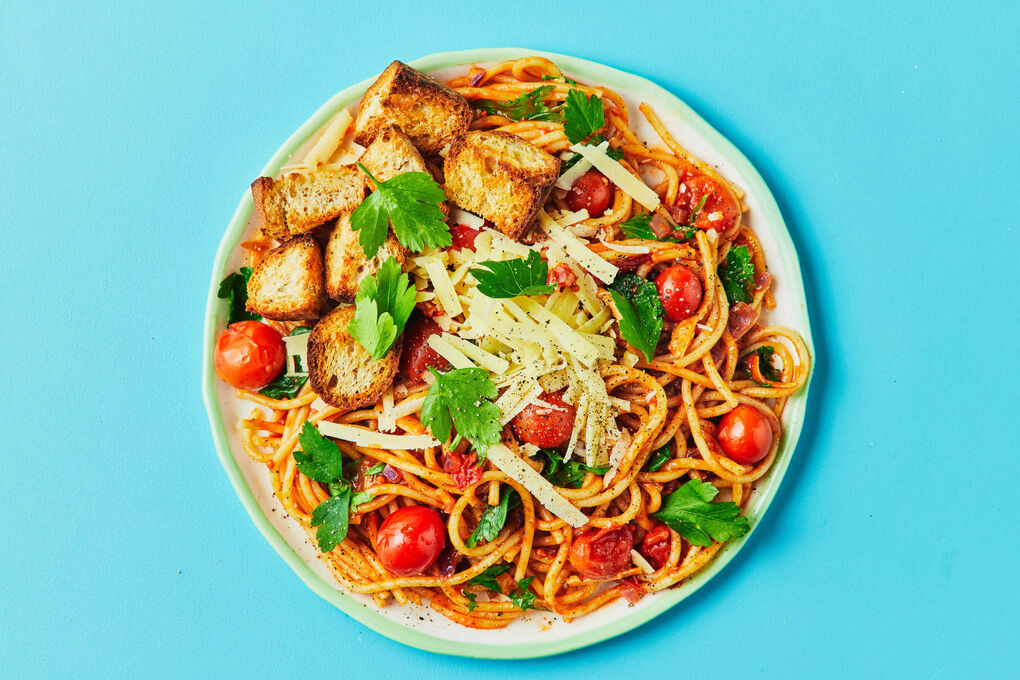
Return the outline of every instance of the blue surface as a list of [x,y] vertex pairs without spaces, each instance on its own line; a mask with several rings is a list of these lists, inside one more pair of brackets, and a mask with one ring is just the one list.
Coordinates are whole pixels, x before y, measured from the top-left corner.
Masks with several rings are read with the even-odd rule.
[[[766,10],[650,1],[630,11],[595,2],[559,12],[543,1],[498,14],[490,3],[455,3],[424,13],[413,3],[308,9],[183,7],[95,9],[4,3],[0,11],[0,144],[7,171],[0,188],[3,240],[0,305],[9,412],[2,430],[0,660],[6,677],[486,677],[522,675],[597,677],[626,668],[633,677],[1016,677],[1018,644],[1016,383],[1018,215],[1017,4],[946,9],[897,2],[839,11],[811,1]],[[201,326],[211,264],[219,238],[246,186],[281,142],[334,92],[381,70],[390,60],[455,49],[505,44],[570,53],[646,76],[678,94],[742,149],[770,183],[801,253],[819,355],[807,427],[777,502],[743,551],[717,579],[672,611],[631,634],[573,654],[528,662],[483,662],[430,655],[386,640],[344,616],[309,591],[265,542],[242,509],[216,459],[199,391]]]

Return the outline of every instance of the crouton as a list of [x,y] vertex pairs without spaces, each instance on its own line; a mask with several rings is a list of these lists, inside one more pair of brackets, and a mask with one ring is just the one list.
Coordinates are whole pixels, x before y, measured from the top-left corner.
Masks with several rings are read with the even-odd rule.
[[322,224],[354,210],[364,198],[365,188],[361,172],[353,167],[322,166],[310,172],[289,174],[275,180],[267,177],[259,177],[251,186],[255,205],[257,227],[268,236],[282,242],[311,230]]
[[321,247],[311,235],[304,235],[293,239],[267,253],[255,268],[248,283],[247,310],[275,320],[299,320],[320,318],[333,306],[326,294],[323,258]]
[[345,215],[338,220],[326,246],[325,257],[326,290],[329,296],[339,301],[353,302],[362,281],[365,277],[374,275],[385,261],[391,256],[403,267],[407,251],[400,245],[391,229],[376,255],[370,259],[366,258],[362,247],[359,242],[359,234],[352,229],[349,216]]
[[454,141],[445,162],[445,193],[451,202],[465,210],[481,215],[493,223],[505,234],[516,240],[527,229],[542,206],[559,174],[559,160],[525,140],[512,134],[498,131],[472,131]]
[[472,108],[459,93],[399,61],[393,61],[365,93],[354,124],[354,141],[367,146],[383,128],[391,124],[398,124],[419,150],[427,154],[435,153],[466,130],[472,119]]
[[356,309],[352,306],[340,306],[319,321],[312,330],[308,341],[307,360],[310,383],[313,391],[328,404],[346,411],[375,404],[392,382],[398,366],[402,343],[399,338],[387,354],[379,361],[372,360],[371,355],[349,334],[348,327]]
[[[380,182],[385,181],[405,172],[420,172],[431,173],[428,166],[407,135],[396,124],[381,129],[378,134],[362,155],[359,162]],[[370,190],[375,185],[369,185]]]

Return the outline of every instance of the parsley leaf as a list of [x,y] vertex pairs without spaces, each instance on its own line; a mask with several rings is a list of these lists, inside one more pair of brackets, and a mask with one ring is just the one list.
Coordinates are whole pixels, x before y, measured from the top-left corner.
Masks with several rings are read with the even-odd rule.
[[670,236],[661,237],[657,236],[650,226],[652,215],[648,213],[645,213],[635,216],[620,224],[623,234],[629,238],[636,238],[667,242],[681,243],[681,240]]
[[410,283],[408,274],[402,272],[394,257],[390,256],[382,265],[376,275],[363,278],[355,301],[356,305],[355,314],[348,326],[349,332],[375,360],[381,359],[390,349],[402,331],[414,307],[416,290]]
[[647,360],[651,360],[661,335],[663,311],[662,305],[655,284],[645,280],[635,274],[628,273],[617,276],[611,285],[609,292],[620,315],[618,322],[623,337],[643,353]]
[[275,399],[291,399],[295,397],[307,380],[307,376],[287,376],[282,374],[265,387],[259,390],[259,393],[268,397]]
[[731,303],[736,302],[750,302],[752,298],[749,292],[750,284],[754,276],[754,266],[747,246],[742,245],[729,249],[725,263],[719,266],[718,274],[723,284],[727,297]]
[[381,474],[385,470],[386,464],[384,463],[379,463],[369,468],[366,472],[366,474],[371,475],[377,475]]
[[527,589],[535,577],[527,577],[517,582],[517,589],[509,596],[512,603],[523,611],[525,611],[530,608],[537,609],[534,606],[536,595]]
[[666,497],[659,512],[653,513],[653,517],[661,520],[693,544],[705,547],[710,546],[713,540],[721,542],[742,536],[751,529],[747,517],[740,515],[740,508],[733,502],[711,503],[718,491],[712,484],[693,479]]
[[644,470],[648,472],[656,472],[673,456],[668,444],[655,451],[645,466]]
[[493,591],[501,593],[501,589],[495,577],[504,573],[510,570],[510,565],[506,563],[500,563],[489,567],[476,576],[468,580],[464,586],[476,585],[481,586]]
[[550,293],[555,290],[555,286],[548,283],[548,265],[536,250],[529,250],[527,258],[517,258],[501,261],[486,260],[478,264],[486,269],[473,268],[469,270],[478,282],[478,290],[489,298],[511,298],[523,295],[536,295]]
[[316,481],[327,484],[337,481],[343,481],[343,463],[342,454],[336,443],[323,437],[312,423],[306,421],[298,437],[300,450],[295,450],[293,454],[298,470],[306,476]]
[[576,81],[561,75],[562,76],[555,76],[548,74],[542,76],[542,81],[561,81],[567,84],[576,85]]
[[355,511],[358,506],[369,501],[375,496],[371,491],[361,491],[356,493],[352,496],[350,501],[351,511]]
[[773,382],[778,382],[782,380],[782,376],[780,370],[775,367],[771,361],[775,351],[773,346],[764,345],[755,349],[753,353],[758,355],[759,359],[758,366],[759,371],[766,380]]
[[498,443],[501,438],[500,410],[491,400],[497,396],[497,388],[484,370],[476,367],[453,369],[443,374],[430,367],[428,367],[435,379],[429,389],[421,408],[421,421],[438,440],[445,441],[450,437],[452,427],[456,427],[457,434],[452,446],[456,446],[462,437],[468,439],[478,453],[478,463],[482,462],[489,446]]
[[468,611],[471,612],[477,605],[476,598],[476,594],[471,592],[463,591],[465,592],[460,593],[469,601],[467,607]]
[[488,505],[483,513],[475,530],[464,543],[471,548],[476,547],[479,540],[490,541],[494,539],[504,527],[507,516],[509,510],[520,505],[520,496],[512,489],[508,489],[503,492],[499,503],[495,506]]
[[316,533],[319,548],[324,553],[333,550],[347,535],[351,505],[351,487],[343,475],[344,462],[339,447],[333,442],[323,437],[314,425],[306,421],[298,437],[301,450],[295,450],[293,454],[298,470],[309,478],[327,485],[331,497],[319,504],[312,513],[310,525],[319,527]]
[[232,273],[223,279],[217,293],[218,298],[228,300],[229,308],[228,325],[242,320],[261,320],[262,316],[246,311],[247,293],[247,284],[254,270],[250,267],[240,267],[240,273]]
[[374,257],[385,240],[390,222],[397,239],[404,247],[419,253],[427,247],[444,247],[452,245],[452,238],[439,204],[447,199],[443,191],[430,174],[423,172],[405,172],[383,182],[376,180],[360,162],[358,166],[371,180],[377,188],[352,212],[350,220],[352,229],[360,232],[359,241],[367,258]]
[[604,112],[601,99],[595,93],[587,97],[578,89],[571,88],[565,98],[564,121],[564,132],[570,142],[575,144],[580,142],[590,135],[597,132],[605,126]]
[[344,540],[348,532],[351,495],[351,486],[345,486],[338,490],[338,494],[332,496],[318,505],[312,512],[310,525],[319,527],[316,533],[318,545],[321,552],[326,553],[332,550]]
[[485,100],[477,100],[473,102],[473,106],[490,114],[503,116],[512,121],[534,120],[560,122],[563,118],[562,105],[548,106],[544,100],[555,87],[554,85],[544,85],[522,94],[515,99],[507,101]]
[[597,475],[605,475],[609,470],[611,466],[589,466],[575,459],[564,461],[562,452],[556,449],[544,448],[539,450],[549,461],[543,468],[542,474],[550,483],[563,488],[572,488],[577,489],[583,486],[586,472],[590,472]]

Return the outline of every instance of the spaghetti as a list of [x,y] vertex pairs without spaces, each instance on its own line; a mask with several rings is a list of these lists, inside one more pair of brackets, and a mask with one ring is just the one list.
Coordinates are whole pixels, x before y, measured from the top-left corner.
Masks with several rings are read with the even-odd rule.
[[[486,461],[476,481],[462,489],[442,463],[450,454],[468,455],[470,443],[416,450],[388,450],[338,441],[342,453],[360,461],[359,488],[371,490],[373,497],[352,511],[347,539],[321,557],[344,589],[370,596],[378,606],[423,602],[459,624],[475,628],[501,628],[526,613],[510,599],[466,589],[469,581],[500,564],[510,568],[494,577],[502,593],[511,593],[524,581],[536,604],[570,621],[624,597],[631,600],[678,584],[707,565],[724,544],[696,545],[653,518],[669,494],[691,479],[719,488],[720,498],[745,507],[756,483],[774,463],[782,432],[781,418],[788,399],[806,383],[810,361],[806,346],[795,330],[757,323],[761,313],[775,306],[761,243],[746,222],[741,191],[683,148],[646,103],[638,108],[660,138],[662,147],[648,148],[630,128],[631,114],[621,96],[605,87],[569,82],[551,61],[534,56],[473,69],[447,83],[469,101],[509,101],[540,86],[550,86],[544,100],[551,107],[562,103],[572,88],[600,97],[605,107],[604,139],[623,153],[619,163],[650,186],[663,201],[656,212],[661,221],[674,227],[683,220],[670,210],[689,183],[708,177],[729,193],[739,212],[723,234],[698,228],[687,242],[625,236],[620,225],[645,211],[618,187],[603,214],[570,224],[571,232],[591,237],[590,251],[643,279],[668,265],[681,264],[696,275],[705,294],[695,312],[681,322],[666,322],[664,340],[651,360],[639,358],[621,341],[614,350],[615,360],[600,362],[599,374],[613,403],[622,446],[614,468],[603,476],[587,471],[579,488],[557,487],[558,492],[589,517],[585,528],[575,529],[538,502],[526,487]],[[246,389],[235,394],[255,406],[239,424],[243,446],[251,458],[266,465],[275,494],[287,512],[312,535],[311,512],[331,495],[327,487],[299,472],[293,455],[304,423],[334,422],[379,431],[384,410],[402,414],[394,420],[398,434],[427,434],[419,416],[427,386],[397,382],[388,395],[392,403],[346,412],[324,405],[307,383],[294,398],[277,400]],[[400,507],[426,505],[445,513],[448,557],[418,576],[395,576],[386,570],[374,549],[381,522]],[[655,565],[638,552],[630,566],[606,578],[593,578],[572,567],[571,550],[580,533],[629,526],[638,546],[655,531],[664,538]],[[724,455],[718,443],[718,419],[742,405],[763,414],[773,435],[767,453],[757,463],[741,464]],[[492,114],[476,116],[471,129],[509,131],[551,154],[570,154],[563,123],[549,120],[515,120]],[[756,276],[750,302],[731,305],[718,271],[735,247],[747,248]],[[487,507],[496,506],[509,488],[521,499],[495,538],[472,546],[467,543]],[[504,444],[538,471],[543,464],[528,456],[509,425],[503,431]],[[253,267],[271,243],[261,238],[243,243]],[[547,213],[569,213],[564,191],[556,190],[545,205]],[[327,127],[337,154],[343,153],[337,130],[348,125],[350,117]],[[312,149],[318,160],[331,158],[321,142]],[[763,366],[762,347],[782,365]],[[268,322],[286,335],[296,323]],[[369,475],[365,468],[383,465],[386,473]],[[667,459],[649,470],[653,454]]]

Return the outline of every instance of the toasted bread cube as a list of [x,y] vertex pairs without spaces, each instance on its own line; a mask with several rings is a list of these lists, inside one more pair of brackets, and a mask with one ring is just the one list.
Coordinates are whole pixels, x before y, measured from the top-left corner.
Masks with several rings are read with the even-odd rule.
[[516,240],[527,229],[543,205],[559,174],[559,160],[525,140],[512,134],[498,131],[472,131],[454,141],[445,162],[445,190],[449,201],[465,210],[481,215],[497,226],[505,234]]
[[277,179],[262,176],[253,182],[252,189],[258,227],[268,236],[282,242],[306,232],[355,209],[365,197],[365,187],[360,171],[352,167],[322,166],[308,173],[293,173]]
[[392,256],[403,267],[407,252],[400,244],[391,230],[376,255],[372,259],[367,258],[359,241],[359,234],[352,229],[349,216],[345,215],[338,220],[326,246],[325,257],[326,289],[329,296],[338,301],[353,302],[363,279],[376,274],[383,262]]
[[311,332],[308,342],[307,359],[310,383],[313,391],[329,405],[348,411],[377,403],[383,392],[391,385],[398,366],[402,344],[399,338],[387,354],[380,361],[374,361],[369,353],[349,333],[348,326],[355,313],[354,306],[339,306],[318,322]]
[[[361,156],[360,162],[380,182],[385,181],[405,172],[430,172],[428,166],[407,135],[396,125],[384,127]],[[369,185],[370,190],[375,185]]]
[[435,153],[466,130],[472,119],[472,110],[466,99],[449,87],[399,61],[393,61],[366,91],[354,123],[354,141],[367,146],[385,126],[398,124],[418,149],[425,153]]
[[315,319],[324,315],[332,305],[326,294],[322,249],[311,235],[304,235],[290,240],[267,253],[255,268],[248,283],[247,310],[275,320],[294,320]]

